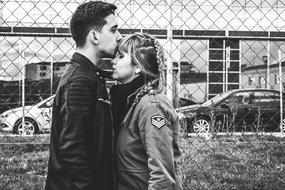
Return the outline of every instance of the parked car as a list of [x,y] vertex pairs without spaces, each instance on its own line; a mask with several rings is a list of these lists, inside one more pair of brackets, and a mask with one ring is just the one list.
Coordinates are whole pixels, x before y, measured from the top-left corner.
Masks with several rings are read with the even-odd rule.
[[178,102],[178,106],[183,107],[181,106],[185,106],[197,104],[197,102],[195,102],[186,98],[181,98],[183,97],[179,98]]
[[[51,119],[52,107],[53,103],[54,95],[34,105],[20,107],[8,110],[4,112],[0,115],[0,131],[3,132],[10,132],[15,134],[24,135],[31,135],[42,132],[50,131]],[[24,119],[24,125],[22,125],[22,119]],[[24,115],[23,112],[23,108],[24,110]]]
[[282,131],[285,132],[285,111],[284,107],[285,93],[282,94],[283,111],[282,120],[283,121],[280,125],[280,92],[275,90],[263,89],[236,89],[217,95],[211,99],[203,103],[189,106],[185,106],[177,109],[177,112],[183,115],[186,120],[187,130],[189,132],[199,133],[220,132],[237,132],[244,131],[261,132],[259,131],[268,132],[278,132]]

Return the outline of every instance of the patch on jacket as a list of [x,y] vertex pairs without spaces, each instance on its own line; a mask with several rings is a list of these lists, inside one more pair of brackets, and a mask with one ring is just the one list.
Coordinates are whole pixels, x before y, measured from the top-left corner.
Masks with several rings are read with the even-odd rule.
[[166,122],[165,121],[165,117],[161,115],[153,115],[151,118],[151,124],[159,129],[164,126]]

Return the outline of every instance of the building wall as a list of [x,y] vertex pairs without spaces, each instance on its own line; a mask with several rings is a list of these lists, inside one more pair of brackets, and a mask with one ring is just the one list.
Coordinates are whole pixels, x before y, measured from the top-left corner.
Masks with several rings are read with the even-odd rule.
[[[51,77],[51,65],[48,63],[32,63],[34,64],[30,64],[26,65],[26,76],[27,80],[33,81],[37,81],[41,80],[50,79]],[[61,77],[65,70],[66,66],[64,63],[57,63],[53,65],[53,77]]]
[[[243,84],[242,88],[268,88],[278,90],[280,90],[280,85],[279,68],[277,67],[275,68],[270,68],[269,82],[267,84],[266,79],[266,73],[267,73],[266,69],[259,69],[242,72],[241,77],[241,83]],[[285,83],[285,67],[283,67],[282,70],[282,77],[281,82],[283,90],[284,91],[285,91],[284,87]]]
[[180,85],[178,90],[179,94],[179,97],[188,99],[194,102],[201,103],[205,102],[207,97],[207,83],[203,82],[204,83],[193,83],[182,85]]
[[30,81],[38,81],[39,79],[39,75],[37,74],[38,72],[38,65],[36,64],[28,64],[30,65],[26,65],[26,79]]

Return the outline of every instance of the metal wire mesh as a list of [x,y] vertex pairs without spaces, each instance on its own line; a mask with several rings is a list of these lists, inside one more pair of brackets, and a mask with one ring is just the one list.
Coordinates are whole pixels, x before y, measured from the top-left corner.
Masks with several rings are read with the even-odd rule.
[[[277,185],[272,189],[285,188],[283,147],[279,143],[283,141],[283,134],[285,129],[284,108],[284,93],[285,43],[285,2],[281,0],[132,0],[109,0],[118,7],[117,13],[120,30],[123,36],[133,32],[147,32],[157,37],[164,47],[167,55],[166,66],[166,93],[181,116],[182,130],[184,185],[185,189],[269,189],[272,181]],[[0,99],[1,143],[49,143],[41,141],[41,134],[49,134],[52,100],[50,98],[55,92],[60,78],[75,49],[75,45],[70,36],[68,27],[70,18],[77,6],[86,1],[72,0],[0,0],[0,7]],[[22,134],[15,139],[10,136],[15,133]],[[25,135],[39,134],[26,139]]]

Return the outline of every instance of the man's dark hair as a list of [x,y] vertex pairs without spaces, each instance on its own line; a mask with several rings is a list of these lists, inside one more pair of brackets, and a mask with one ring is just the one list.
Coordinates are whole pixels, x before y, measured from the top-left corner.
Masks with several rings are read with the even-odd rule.
[[85,43],[86,41],[86,37],[90,30],[90,29],[94,28],[99,31],[101,31],[101,30],[106,23],[105,19],[108,15],[116,13],[114,13],[117,8],[114,4],[112,4],[100,1],[89,1],[91,2],[84,3],[78,6],[75,12],[72,16],[70,23],[70,29],[72,37],[76,43],[77,48],[78,47],[82,47]]

